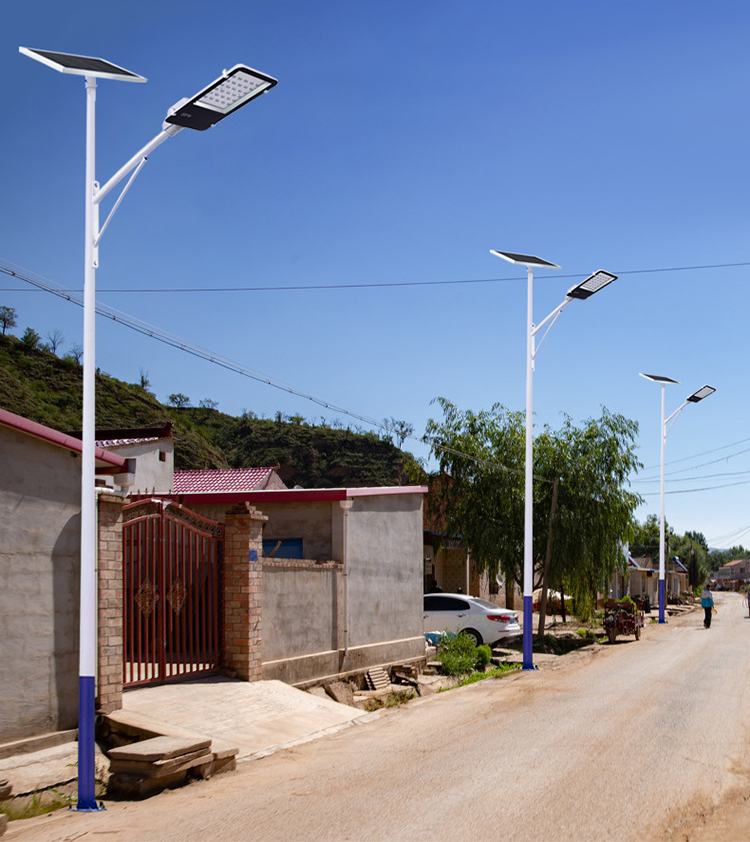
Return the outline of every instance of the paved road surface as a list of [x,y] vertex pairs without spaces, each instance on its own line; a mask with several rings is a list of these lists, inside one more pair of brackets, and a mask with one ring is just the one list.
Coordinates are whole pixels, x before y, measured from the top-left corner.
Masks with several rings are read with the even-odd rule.
[[717,595],[718,612],[711,630],[704,630],[700,611],[646,629],[639,643],[631,637],[560,659],[554,666],[500,681],[490,681],[409,703],[366,725],[241,766],[241,771],[136,803],[110,805],[109,811],[92,815],[72,813],[10,825],[7,841],[106,840],[110,842],[230,842],[234,840],[452,840],[514,840],[678,840],[745,839],[748,835],[732,836],[726,807],[750,797],[750,619],[739,595]]

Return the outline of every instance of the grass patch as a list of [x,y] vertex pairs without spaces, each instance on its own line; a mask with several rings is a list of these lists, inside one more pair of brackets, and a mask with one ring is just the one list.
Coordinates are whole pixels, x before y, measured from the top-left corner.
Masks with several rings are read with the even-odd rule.
[[[532,650],[534,654],[546,654],[563,655],[591,644],[598,638],[592,633],[590,637],[588,629],[580,629],[562,636],[547,634],[540,640],[537,635],[533,635]],[[520,652],[523,652],[523,643],[520,639],[516,641],[509,641],[503,644],[507,648]]]
[[[475,672],[463,678],[456,686],[460,687],[476,683],[486,679],[494,679],[501,678],[511,672],[519,671],[521,665],[513,664],[502,664],[484,672]],[[439,692],[445,692],[444,689]]]
[[67,808],[76,803],[76,797],[74,793],[66,793],[55,790],[41,790],[26,796],[16,796],[0,802],[0,813],[7,815],[9,822],[31,818],[47,814],[63,808]]
[[373,712],[385,707],[387,708],[396,707],[406,703],[416,697],[417,693],[412,687],[407,689],[390,693],[383,697],[373,697],[367,700],[363,707],[366,712]]

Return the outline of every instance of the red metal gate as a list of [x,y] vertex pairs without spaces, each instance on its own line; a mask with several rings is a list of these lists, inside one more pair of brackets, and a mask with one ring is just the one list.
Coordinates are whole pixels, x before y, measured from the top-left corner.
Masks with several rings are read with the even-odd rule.
[[219,668],[221,653],[221,575],[222,525],[202,517],[175,503],[151,499],[128,504],[124,508],[123,537],[124,551],[124,686],[163,683],[168,680],[215,672]]

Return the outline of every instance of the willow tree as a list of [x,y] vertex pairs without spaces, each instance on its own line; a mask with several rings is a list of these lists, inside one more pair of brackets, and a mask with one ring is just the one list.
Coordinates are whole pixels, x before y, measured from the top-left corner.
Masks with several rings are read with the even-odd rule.
[[[534,480],[534,588],[540,586],[546,569],[550,580],[565,588],[583,606],[590,605],[590,597],[623,564],[622,543],[629,539],[640,498],[627,490],[628,476],[641,465],[635,457],[636,423],[604,409],[599,419],[590,419],[577,428],[568,417],[559,431],[546,426],[534,436]],[[522,586],[524,529],[525,422],[523,412],[513,412],[498,404],[483,412],[462,411],[445,398],[436,399],[444,416],[442,420],[429,419],[425,437],[445,479],[436,485],[435,503],[447,532],[461,537],[477,569],[494,577],[499,571]]]

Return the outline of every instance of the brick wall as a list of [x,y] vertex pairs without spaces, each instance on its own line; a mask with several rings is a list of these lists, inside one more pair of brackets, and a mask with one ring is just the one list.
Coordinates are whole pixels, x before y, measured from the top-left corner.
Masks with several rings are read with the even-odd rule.
[[105,493],[98,496],[99,535],[98,558],[99,617],[97,708],[105,713],[122,707],[123,677],[123,577],[122,508],[125,500],[119,496]]
[[262,679],[262,530],[267,518],[247,503],[241,503],[226,512],[225,520],[224,557],[224,666],[242,679],[250,681]]

